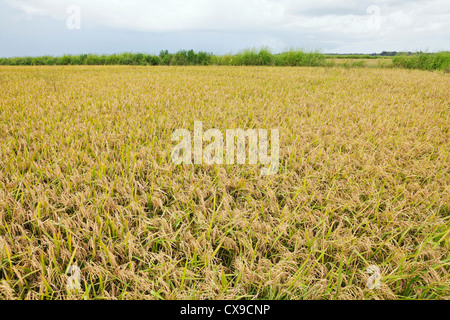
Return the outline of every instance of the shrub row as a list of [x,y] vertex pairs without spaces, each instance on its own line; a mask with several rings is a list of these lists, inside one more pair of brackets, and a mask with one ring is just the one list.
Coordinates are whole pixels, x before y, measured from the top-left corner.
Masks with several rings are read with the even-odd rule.
[[267,49],[259,50],[245,50],[237,54],[220,56],[205,52],[198,52],[182,50],[175,53],[169,53],[167,50],[161,51],[159,55],[153,55],[141,53],[127,53],[107,55],[86,54],[78,55],[65,55],[61,57],[46,56],[38,57],[26,57],[0,58],[0,65],[247,65],[264,66],[320,66],[325,65],[326,61],[325,56],[317,52],[309,53],[298,51],[291,51],[278,54],[273,54]]
[[4,58],[0,58],[0,65],[205,65],[210,64],[212,54],[201,52],[196,53],[192,50],[187,51],[180,51],[172,55],[166,51],[161,51],[159,55],[152,55],[140,53],[127,53],[107,55],[86,54],[76,55],[65,55],[61,57],[44,56],[40,57],[26,57]]
[[[160,52],[159,55],[153,55],[141,53],[127,53],[107,55],[86,54],[76,55],[66,55],[59,57],[48,56],[34,57],[26,57],[0,58],[0,65],[225,65],[248,66],[329,66],[336,65],[332,62],[327,61],[328,55],[323,54],[316,52],[305,52],[296,50],[292,50],[278,54],[274,54],[266,49],[254,50],[256,49],[248,49],[233,55],[224,55],[220,56],[205,52],[198,52],[182,50],[175,53],[170,53],[166,50]],[[393,66],[411,69],[434,70],[450,70],[450,52],[441,52],[439,53],[420,53],[409,55],[404,54],[393,57]],[[363,66],[366,64],[362,63],[354,66]]]
[[450,71],[450,52],[441,52],[432,54],[423,52],[411,55],[403,55],[395,56],[392,61],[394,67],[400,67],[410,69],[433,70],[439,70]]

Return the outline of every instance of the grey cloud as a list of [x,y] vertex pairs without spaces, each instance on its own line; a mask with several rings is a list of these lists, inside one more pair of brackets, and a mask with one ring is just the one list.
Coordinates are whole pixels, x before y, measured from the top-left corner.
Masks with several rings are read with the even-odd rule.
[[[379,52],[385,50],[414,50],[426,48],[430,50],[449,50],[450,36],[450,0],[389,1],[385,0],[342,1],[326,0],[249,0],[245,1],[193,0],[189,1],[175,0],[130,0],[126,1],[82,0],[77,1],[67,0],[0,0],[0,56],[56,54],[89,52],[104,53],[131,51],[157,52],[163,49],[173,50],[188,49],[211,51],[219,54],[237,51],[244,48],[267,46],[277,51],[293,48],[318,49],[324,52]],[[67,6],[75,2],[80,6],[82,17],[80,30],[70,30],[66,28]],[[378,12],[366,10],[371,6],[377,6]],[[377,19],[379,28],[373,28],[373,19]]]

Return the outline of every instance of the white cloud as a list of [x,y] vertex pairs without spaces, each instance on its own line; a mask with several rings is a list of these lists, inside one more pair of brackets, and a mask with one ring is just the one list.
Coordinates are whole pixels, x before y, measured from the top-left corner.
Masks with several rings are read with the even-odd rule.
[[66,19],[66,13],[65,8],[72,4],[80,7],[84,20],[94,24],[114,28],[141,31],[164,32],[208,29],[209,30],[238,30],[242,28],[254,29],[281,23],[283,16],[283,6],[281,2],[264,0],[260,1],[256,0],[231,0],[227,1],[205,0],[186,1],[182,0],[154,0],[150,1],[138,0],[119,1],[89,0],[74,1],[66,0],[57,1],[49,0],[7,0],[10,5],[20,9],[29,14],[46,14],[56,19]]
[[[345,1],[325,0],[152,0],[78,0],[6,0],[6,3],[30,16],[44,16],[60,21],[66,20],[68,16],[66,9],[71,5],[80,6],[82,28],[162,33],[167,32],[208,32],[231,33],[238,35],[253,34],[260,36],[262,45],[269,45],[275,49],[286,43],[286,47],[294,45],[285,39],[290,38],[314,39],[318,46],[329,43],[353,44],[359,42],[367,48],[367,43],[378,43],[379,47],[383,43],[395,44],[398,40],[405,47],[405,41],[409,41],[411,45],[429,44],[430,35],[438,41],[435,46],[441,48],[450,42],[450,0],[349,0]],[[378,8],[377,10],[367,11],[368,8]]]
[[[450,1],[446,0],[424,1],[385,1],[379,0],[367,1],[358,1],[354,0],[338,2],[333,0],[312,0],[300,1],[278,0],[196,0],[192,1],[180,0],[131,0],[125,1],[107,0],[7,0],[9,4],[24,11],[28,14],[48,15],[56,19],[66,19],[66,8],[70,5],[78,5],[82,11],[83,19],[94,24],[115,28],[142,31],[152,31],[156,32],[188,30],[216,30],[220,31],[233,30],[241,31],[254,30],[300,28],[313,29],[319,31],[329,31],[351,33],[360,33],[366,31],[364,27],[371,15],[365,11],[370,6],[379,6],[381,17],[385,23],[387,28],[408,27],[413,23],[417,26],[424,28],[439,19],[450,18]],[[435,15],[431,20],[430,14]]]

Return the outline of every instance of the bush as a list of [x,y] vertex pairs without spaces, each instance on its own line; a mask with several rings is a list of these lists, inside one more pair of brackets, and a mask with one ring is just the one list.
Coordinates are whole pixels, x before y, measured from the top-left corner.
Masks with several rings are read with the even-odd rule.
[[174,54],[170,62],[170,65],[178,65],[178,66],[182,65],[186,65],[188,61],[187,62],[188,57],[187,52],[183,50],[181,50]]
[[395,67],[400,67],[410,69],[433,70],[446,70],[450,65],[450,52],[441,52],[432,54],[430,53],[425,53],[421,52],[413,55],[408,55],[404,54],[400,55],[394,57],[392,62]]
[[48,56],[44,56],[43,58],[42,56],[42,61],[43,65],[55,65],[56,63],[56,59],[54,57]]
[[134,60],[131,53],[124,53],[120,55],[120,64],[123,65],[132,65],[134,64]]
[[326,56],[317,52],[307,52],[291,50],[290,51],[281,53],[282,54],[277,55],[275,61],[275,65],[280,66],[326,66]]
[[212,54],[209,54],[205,52],[200,52],[197,54],[196,63],[198,65],[210,65],[212,60]]
[[120,56],[116,54],[112,54],[112,55],[107,56],[105,63],[107,65],[117,65],[121,64],[121,58]]
[[63,56],[58,58],[56,58],[56,64],[59,65],[69,65],[71,60],[70,61],[70,57],[66,55]]
[[146,61],[148,65],[152,65],[153,66],[157,65],[161,65],[162,63],[161,57],[152,55],[147,55],[146,57]]
[[366,61],[362,60],[358,61],[356,61],[352,62],[351,67],[366,67],[367,65]]
[[264,65],[268,66],[269,65],[273,65],[274,58],[272,53],[267,49],[261,49],[258,54],[258,56],[257,61],[258,65]]
[[86,59],[85,64],[90,65],[97,65],[101,64],[100,61],[99,57],[98,56],[93,54],[89,54]]

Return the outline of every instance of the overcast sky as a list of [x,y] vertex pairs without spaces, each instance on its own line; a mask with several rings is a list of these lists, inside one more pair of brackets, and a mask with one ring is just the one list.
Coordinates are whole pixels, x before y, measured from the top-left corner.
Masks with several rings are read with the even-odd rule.
[[450,50],[450,0],[306,0],[83,0],[0,0],[0,57],[74,54],[85,53],[105,53],[136,52],[157,53],[164,49],[174,52],[183,49],[212,52],[217,54],[234,53],[246,48],[268,47],[275,52],[296,48],[308,50],[318,50],[325,53],[368,53],[386,51],[435,51]]

